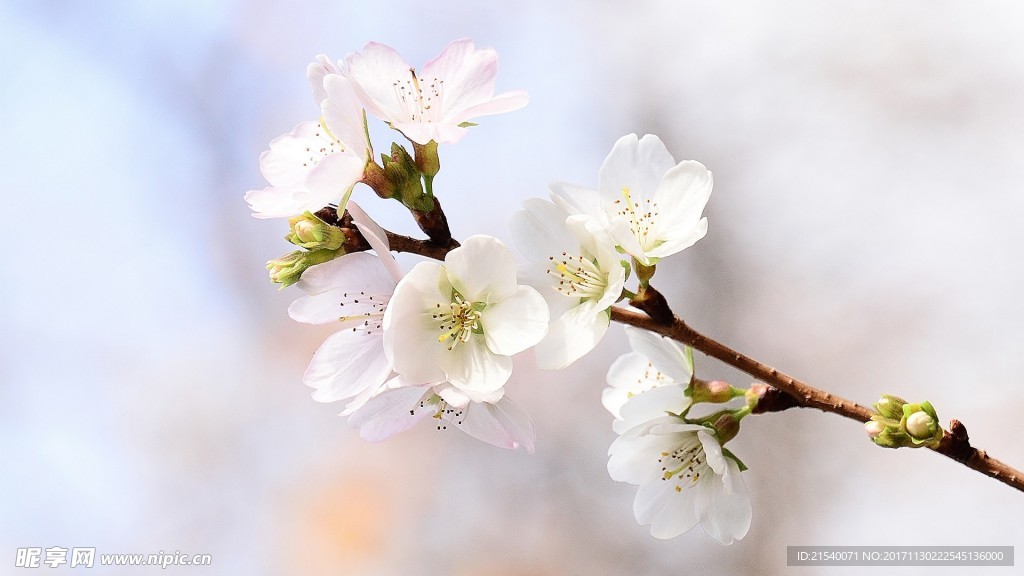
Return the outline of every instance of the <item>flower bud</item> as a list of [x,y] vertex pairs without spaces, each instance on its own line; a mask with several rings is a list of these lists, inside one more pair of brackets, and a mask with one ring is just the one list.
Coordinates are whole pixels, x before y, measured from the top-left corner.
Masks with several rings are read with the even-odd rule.
[[888,395],[882,395],[878,402],[874,404],[875,409],[886,418],[898,420],[903,417],[903,407],[906,403],[906,401],[896,396]]
[[743,391],[732,387],[729,383],[720,380],[706,381],[694,378],[691,384],[690,394],[693,403],[705,402],[716,403],[724,403],[738,396],[743,395]]
[[942,437],[943,431],[939,425],[936,412],[929,402],[925,401],[918,404],[905,404],[903,408],[904,415],[901,421],[901,426],[913,440],[915,446],[929,446],[937,444]]
[[884,395],[875,406],[878,411],[865,426],[865,430],[874,443],[880,446],[890,448],[913,447],[911,448],[935,446],[942,438],[944,432],[938,424],[938,419],[934,409],[927,401],[917,404],[908,403],[897,397]]
[[343,254],[343,250],[325,250],[296,251],[274,260],[268,261],[266,267],[269,272],[270,279],[274,283],[280,284],[280,290],[298,282],[303,272],[311,266],[325,262]]
[[335,226],[330,225],[308,211],[302,214],[289,219],[290,233],[284,238],[294,244],[309,250],[325,249],[330,250],[338,250],[344,243],[346,238],[343,230]]

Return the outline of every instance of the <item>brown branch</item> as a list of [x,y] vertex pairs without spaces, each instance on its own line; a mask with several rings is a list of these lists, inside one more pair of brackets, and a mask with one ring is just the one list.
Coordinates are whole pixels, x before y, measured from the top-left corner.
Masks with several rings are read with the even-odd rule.
[[388,231],[386,231],[389,244],[393,251],[417,254],[437,260],[443,260],[449,251],[459,246],[459,243],[450,237],[447,245],[441,245],[431,240],[422,240],[399,234]]
[[[612,320],[648,330],[668,337],[688,345],[784,392],[799,406],[819,409],[864,423],[875,413],[871,409],[841,397],[815,388],[737,351],[698,332],[674,315],[669,323],[656,321],[646,314],[612,306],[611,313]],[[965,428],[959,421],[953,420],[950,425],[950,431],[945,432],[942,441],[933,450],[1018,490],[1024,491],[1024,474],[1004,463],[971,446]],[[777,411],[794,405],[774,397],[771,401]],[[766,406],[763,411],[771,411],[773,406]]]
[[[655,288],[647,287],[631,303],[646,312],[638,312],[613,306],[611,310],[611,320],[651,331],[676,340],[742,371],[747,374],[770,385],[754,413],[781,411],[793,407],[815,408],[860,422],[866,422],[874,414],[873,410],[845,398],[817,389],[710,338],[693,329],[672,312],[663,296]],[[1024,492],[1024,473],[971,446],[966,429],[958,420],[952,420],[940,443],[931,449],[957,462]],[[387,231],[387,236],[392,250],[420,255],[442,261],[448,252],[460,245],[451,237],[445,246],[431,240],[422,240]],[[360,234],[358,240],[355,244],[366,244]]]

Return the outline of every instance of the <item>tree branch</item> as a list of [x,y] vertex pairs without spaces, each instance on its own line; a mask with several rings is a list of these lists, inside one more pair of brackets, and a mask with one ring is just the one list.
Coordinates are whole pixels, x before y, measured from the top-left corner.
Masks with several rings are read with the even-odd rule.
[[[611,313],[612,320],[654,332],[688,345],[782,391],[790,397],[797,406],[819,409],[861,422],[869,420],[874,411],[857,403],[813,387],[743,354],[696,331],[675,315],[669,323],[656,321],[646,314],[612,306]],[[959,421],[953,420],[938,446],[931,449],[970,468],[1004,483],[1020,491],[1024,491],[1024,474],[1006,464],[971,446],[966,429]],[[769,407],[762,411],[782,410],[795,405],[774,397]]]
[[[657,290],[648,286],[631,303],[645,312],[639,312],[615,306],[611,307],[611,319],[672,338],[770,385],[776,390],[768,389],[757,413],[780,411],[793,407],[815,408],[860,422],[867,422],[875,412],[871,409],[847,399],[813,387],[708,337],[693,329],[672,312],[666,300]],[[1024,473],[971,446],[966,428],[957,420],[952,420],[940,443],[932,450],[1024,493]],[[449,251],[459,246],[458,242],[450,238],[446,245],[430,240],[421,240],[386,231],[391,250],[416,254],[442,261]],[[789,398],[780,396],[779,390]]]

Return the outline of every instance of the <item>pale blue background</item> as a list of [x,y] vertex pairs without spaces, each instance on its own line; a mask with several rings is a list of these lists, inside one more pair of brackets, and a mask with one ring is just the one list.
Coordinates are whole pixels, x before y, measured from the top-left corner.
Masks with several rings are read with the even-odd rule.
[[[656,541],[632,520],[632,488],[607,479],[604,453],[614,436],[598,399],[605,369],[626,346],[616,328],[593,356],[563,373],[536,373],[524,355],[508,391],[535,416],[539,438],[535,455],[505,452],[424,426],[382,445],[367,445],[327,406],[311,402],[300,374],[327,330],[291,323],[284,310],[295,295],[267,283],[263,262],[288,250],[283,223],[252,220],[241,195],[263,185],[256,160],[270,139],[315,116],[303,69],[318,52],[340,58],[371,40],[387,42],[418,66],[453,39],[467,35],[500,53],[499,90],[526,89],[533,101],[521,112],[485,119],[461,144],[442,148],[443,170],[436,183],[457,237],[489,232],[507,240],[507,215],[555,179],[594,185],[597,167],[617,137],[630,132],[658,132],[678,159],[699,159],[715,172],[708,238],[659,270],[657,280],[682,314],[696,326],[772,365],[865,404],[885,390],[934,402],[941,417],[964,420],[978,446],[1024,467],[1020,430],[1024,213],[1024,44],[1016,2],[617,2],[53,2],[0,3],[0,128],[3,136],[0,291],[0,572],[12,571],[18,546],[96,546],[98,553],[210,552],[213,567],[168,569],[167,574],[523,575],[784,572],[786,545],[1021,545],[1024,496],[933,454],[883,452],[866,442],[858,424],[810,411],[750,419],[732,449],[747,461],[755,520],[746,540],[723,549],[697,530],[669,542]],[[361,189],[355,197],[388,227],[412,233],[409,217]],[[699,374],[747,385],[745,378],[698,355]],[[159,569],[94,569],[98,573],[141,574]],[[390,132],[376,130],[376,148],[386,149]],[[860,574],[852,567],[818,573]]]

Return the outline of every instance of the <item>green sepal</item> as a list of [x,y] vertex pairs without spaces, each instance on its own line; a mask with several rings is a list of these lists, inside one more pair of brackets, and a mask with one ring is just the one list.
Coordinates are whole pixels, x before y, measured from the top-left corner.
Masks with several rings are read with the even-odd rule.
[[723,446],[722,448],[722,452],[725,457],[732,459],[736,463],[741,473],[749,469],[742,460],[741,460],[733,453],[728,449]]

